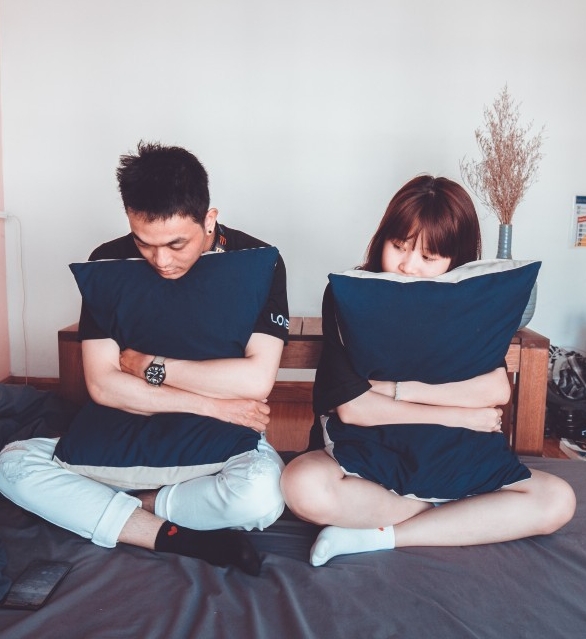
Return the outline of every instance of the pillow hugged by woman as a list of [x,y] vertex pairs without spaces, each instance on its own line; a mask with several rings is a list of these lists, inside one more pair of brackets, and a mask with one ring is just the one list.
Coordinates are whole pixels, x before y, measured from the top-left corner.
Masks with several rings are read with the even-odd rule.
[[[364,342],[351,336],[356,314],[344,311],[359,306],[332,275],[325,291],[322,310],[324,346],[314,385],[314,411],[317,417],[310,437],[310,451],[290,462],[280,481],[288,507],[301,518],[325,526],[311,550],[311,564],[320,566],[337,555],[408,546],[446,546],[490,543],[554,532],[572,518],[576,501],[571,487],[560,478],[526,468],[510,450],[501,431],[502,409],[511,394],[503,357],[519,320],[516,307],[505,311],[505,341],[494,346],[502,363],[464,379],[441,376],[442,360],[429,365],[435,368],[410,377],[393,368],[394,380],[364,363]],[[377,298],[376,311],[383,319],[393,316],[392,331],[397,344],[419,330],[423,333],[415,343],[424,361],[435,362],[425,352],[433,340],[427,337],[437,323],[449,321],[454,289],[445,289],[464,278],[461,298],[472,297],[468,304],[488,304],[503,277],[529,289],[539,266],[516,270],[522,274],[502,275],[503,265],[480,270],[487,282],[460,274],[471,266],[477,274],[481,249],[480,229],[474,205],[465,190],[454,181],[425,175],[412,179],[394,195],[369,245],[358,283],[363,298]],[[398,283],[380,311],[380,288],[374,289],[387,275]],[[369,315],[364,326],[354,327],[356,336],[380,328]],[[471,327],[462,344],[474,343],[475,324]],[[475,358],[469,348],[462,346],[459,354]],[[429,323],[412,315],[416,307]],[[434,509],[433,502],[447,502]]]

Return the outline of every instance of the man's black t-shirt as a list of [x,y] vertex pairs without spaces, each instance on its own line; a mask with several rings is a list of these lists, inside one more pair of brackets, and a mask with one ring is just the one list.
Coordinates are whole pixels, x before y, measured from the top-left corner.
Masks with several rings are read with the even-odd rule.
[[[284,263],[280,255],[275,268],[273,280],[266,305],[259,316],[253,332],[268,334],[287,342],[289,314],[286,287],[286,271]],[[94,250],[90,255],[89,260],[142,258],[131,234],[124,236],[103,244]],[[224,251],[230,251],[254,248],[265,247],[269,245],[240,231],[216,224],[216,236],[214,245]],[[108,337],[98,328],[84,303],[82,307],[78,332],[80,340],[101,339]]]

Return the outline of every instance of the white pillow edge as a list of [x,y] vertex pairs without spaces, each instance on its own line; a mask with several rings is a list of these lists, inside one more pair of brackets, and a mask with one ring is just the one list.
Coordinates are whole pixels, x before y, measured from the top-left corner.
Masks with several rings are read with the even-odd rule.
[[371,279],[409,284],[410,283],[424,281],[430,281],[453,284],[473,278],[485,275],[515,270],[534,263],[539,263],[539,260],[519,260],[497,259],[487,259],[470,262],[441,275],[432,278],[414,277],[390,273],[375,273],[363,270],[351,269],[344,271],[332,273],[334,275],[364,279]]
[[[71,262],[69,266],[88,264],[93,264],[105,262],[128,262],[137,261],[146,262],[147,260],[141,257],[134,257],[130,258],[104,258],[96,260],[91,260]],[[280,256],[279,248],[273,245],[267,245],[269,246],[251,247],[229,251],[206,251],[201,254],[200,257],[206,256],[219,255],[226,253],[233,253],[243,251],[253,251],[271,248],[275,248]]]

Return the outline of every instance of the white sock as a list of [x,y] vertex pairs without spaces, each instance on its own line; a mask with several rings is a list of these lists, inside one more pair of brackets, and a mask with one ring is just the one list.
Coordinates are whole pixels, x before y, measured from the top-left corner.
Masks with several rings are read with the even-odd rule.
[[339,555],[359,553],[380,550],[390,550],[395,548],[395,536],[393,526],[373,529],[361,529],[343,528],[335,526],[328,526],[320,532],[310,552],[310,561],[313,566],[321,566],[334,557]]

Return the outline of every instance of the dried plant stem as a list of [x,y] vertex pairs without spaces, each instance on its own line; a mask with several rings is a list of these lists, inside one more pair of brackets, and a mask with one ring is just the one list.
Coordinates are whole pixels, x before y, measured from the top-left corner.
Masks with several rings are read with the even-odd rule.
[[495,213],[501,224],[511,224],[514,212],[531,184],[536,180],[539,163],[542,158],[541,149],[544,131],[544,127],[533,137],[527,137],[533,124],[523,127],[519,124],[519,106],[512,101],[506,85],[490,108],[485,108],[484,113],[485,130],[477,129],[474,134],[482,157],[480,161],[462,159],[460,169],[464,181],[488,209]]

